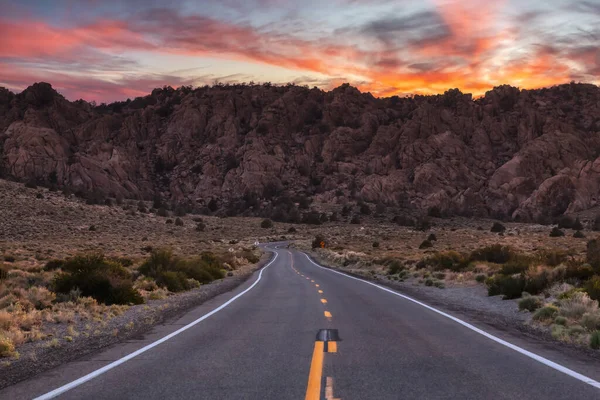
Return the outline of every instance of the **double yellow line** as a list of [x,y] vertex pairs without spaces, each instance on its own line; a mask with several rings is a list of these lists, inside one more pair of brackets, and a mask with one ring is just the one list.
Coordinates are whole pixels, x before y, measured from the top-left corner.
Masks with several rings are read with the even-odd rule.
[[305,400],[320,400],[324,355],[326,353],[337,353],[337,341],[323,341],[317,340],[315,342],[311,364]]

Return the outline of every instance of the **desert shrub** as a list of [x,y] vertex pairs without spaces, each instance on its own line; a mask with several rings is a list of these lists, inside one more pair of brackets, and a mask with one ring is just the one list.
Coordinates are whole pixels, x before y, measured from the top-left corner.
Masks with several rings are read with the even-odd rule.
[[5,262],[7,262],[11,263],[15,262],[16,258],[14,256],[10,255],[6,255],[3,257]]
[[393,222],[401,226],[411,227],[415,225],[415,221],[410,217],[405,215],[397,215],[392,218],[392,222]]
[[578,230],[579,231],[576,231],[573,235],[574,238],[584,238],[586,237],[582,232]]
[[303,214],[302,219],[302,223],[312,225],[320,225],[324,222],[321,217],[321,213],[314,211],[313,211]]
[[168,211],[163,207],[158,208],[156,215],[163,217],[168,217]]
[[118,263],[108,260],[101,254],[91,254],[73,257],[65,260],[61,272],[56,275],[52,283],[54,291],[58,293],[67,294],[77,287],[82,295],[92,297],[103,304],[141,304],[143,300],[139,293],[132,287],[131,273]]
[[319,234],[320,235],[316,235],[315,238],[312,243],[312,247],[313,249],[322,247],[321,246],[321,244],[322,242],[324,247],[326,244],[325,238],[323,235]]
[[498,222],[494,222],[490,230],[492,232],[497,233],[501,233],[505,231],[506,229],[504,225]]
[[583,225],[580,220],[578,216],[573,224],[571,229],[579,231],[583,229],[584,229]]
[[184,224],[183,220],[179,217],[175,219],[175,226],[183,226]]
[[37,184],[35,180],[28,180],[24,185],[26,188],[37,189]]
[[591,348],[596,350],[600,349],[600,330],[597,330],[593,332],[590,337],[590,346]]
[[0,282],[5,281],[7,278],[8,280],[8,270],[6,268],[2,267],[0,267]]
[[372,247],[374,248],[378,248],[380,247],[380,243],[377,241],[376,241],[372,243]]
[[371,210],[369,206],[366,203],[362,203],[359,208],[359,212],[364,215],[369,215],[371,214]]
[[596,300],[592,300],[586,293],[576,292],[571,298],[560,300],[560,310],[559,308],[560,315],[573,319],[578,319],[582,317],[585,313],[590,312],[596,312],[598,309],[598,303]]
[[514,276],[497,275],[487,279],[486,283],[488,287],[488,296],[503,295],[503,299],[512,299],[519,298],[525,289],[526,281],[522,275]]
[[592,230],[596,231],[600,231],[600,215],[599,215],[597,216],[596,216],[592,224]]
[[532,312],[540,308],[543,304],[541,300],[538,297],[534,296],[527,296],[523,298],[518,302],[518,306],[520,311],[526,310]]
[[499,272],[499,273],[505,275],[510,275],[522,273],[528,269],[530,265],[528,260],[522,259],[515,259],[503,264]]
[[562,250],[543,250],[537,253],[537,259],[542,263],[549,266],[558,266],[558,265],[566,262],[569,258],[569,254]]
[[12,340],[3,334],[0,334],[0,357],[9,357],[15,354],[15,346]]
[[56,295],[44,287],[34,286],[27,291],[27,299],[36,309],[41,310],[50,307],[56,298]]
[[475,280],[480,283],[481,283],[485,282],[486,278],[486,275],[482,274],[479,274],[475,276]]
[[549,235],[551,237],[561,237],[565,235],[564,231],[563,231],[557,227],[554,227],[551,231]]
[[531,294],[538,294],[545,290],[552,283],[551,277],[551,273],[546,269],[537,269],[531,268],[525,275],[525,286],[524,291]]
[[62,268],[63,264],[64,264],[64,260],[54,259],[49,261],[45,264],[45,265],[43,269],[46,271],[51,271],[56,270]]
[[585,287],[585,291],[591,299],[600,301],[600,276],[595,276],[591,278],[585,283],[584,289]]
[[537,321],[544,322],[550,321],[553,320],[558,313],[559,310],[557,306],[547,304],[543,307],[538,309],[534,314],[532,318]]
[[292,228],[291,226],[288,230],[288,233],[295,233],[297,232],[296,228],[292,226]]
[[91,225],[89,228],[89,231],[97,231],[97,227],[95,225]]
[[224,275],[221,262],[214,254],[205,252],[200,255],[200,257],[188,260],[184,260],[173,255],[171,251],[167,250],[154,250],[146,261],[139,267],[139,272],[146,276],[154,278],[157,284],[161,287],[165,287],[172,292],[176,292],[190,289],[195,286],[188,279],[193,279],[201,283],[209,283],[217,279],[222,279]]
[[269,219],[263,219],[261,223],[261,228],[263,228],[268,229],[273,227],[273,222]]
[[433,233],[431,233],[427,238],[427,240],[431,242],[433,241],[437,241],[437,238],[435,234]]
[[201,221],[197,223],[195,230],[199,232],[204,232],[206,228],[206,226],[204,222]]
[[419,249],[424,249],[433,247],[433,245],[430,240],[425,240],[420,244]]
[[173,224],[173,220],[169,218],[167,219],[166,219],[165,223],[168,224]]
[[429,278],[425,280],[425,286],[433,286],[434,281],[431,279]]
[[404,269],[404,267],[401,262],[397,260],[394,260],[389,264],[388,269],[388,275],[394,275],[399,273],[403,271]]
[[438,288],[442,289],[445,288],[445,285],[443,281],[441,281],[437,280],[433,282],[433,285]]
[[554,323],[558,325],[566,326],[568,321],[565,317],[561,316],[557,316],[554,320]]
[[514,258],[515,254],[513,250],[508,246],[501,245],[499,244],[495,244],[477,249],[472,252],[470,256],[470,260],[480,261],[493,262],[491,263],[502,264],[508,262],[512,258]]
[[260,258],[260,257],[250,250],[248,249],[244,249],[240,254],[240,255],[251,263],[254,264],[259,262]]
[[585,292],[585,290],[581,288],[572,288],[568,290],[561,293],[557,296],[557,299],[561,300],[564,299],[568,299],[572,297],[574,293],[579,292]]
[[586,280],[590,278],[594,275],[594,271],[591,265],[587,264],[581,264],[576,262],[574,263],[569,263],[566,268],[565,272],[564,279],[568,280],[572,279],[579,280]]
[[436,253],[425,260],[426,264],[431,266],[435,270],[443,270],[447,269],[455,272],[464,270],[468,265],[468,260],[461,254],[457,252],[453,251],[448,251],[444,252],[440,252]]
[[597,238],[592,240],[588,241],[587,246],[586,260],[588,264],[590,264],[596,271],[600,272],[600,242]]
[[600,330],[600,312],[588,312],[582,315],[581,324],[586,328],[591,331]]

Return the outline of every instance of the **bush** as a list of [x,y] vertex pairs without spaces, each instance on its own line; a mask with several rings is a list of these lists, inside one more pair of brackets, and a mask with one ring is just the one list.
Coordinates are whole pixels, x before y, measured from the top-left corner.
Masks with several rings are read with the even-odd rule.
[[597,238],[592,240],[588,241],[587,246],[586,260],[588,264],[590,264],[596,271],[600,272],[600,242]]
[[591,348],[596,350],[600,349],[600,330],[596,330],[598,331],[593,332],[590,337],[590,346]]
[[546,322],[554,319],[558,312],[559,311],[557,307],[553,305],[545,305],[545,306],[537,310],[534,314],[532,318],[537,321],[542,322]]
[[486,283],[488,287],[488,296],[503,295],[503,299],[512,299],[519,298],[525,289],[526,282],[523,276],[511,276],[497,275],[487,279]]
[[568,321],[567,320],[565,317],[561,316],[557,316],[554,320],[554,323],[558,325],[566,326]]
[[148,277],[154,278],[159,286],[166,287],[169,291],[176,292],[190,289],[194,287],[194,282],[189,281],[192,279],[201,283],[209,283],[217,279],[221,279],[225,276],[222,268],[222,264],[218,258],[212,253],[202,253],[200,257],[189,260],[184,260],[177,257],[167,250],[154,250],[148,259],[139,267],[139,272]]
[[0,334],[0,357],[10,357],[14,355],[15,353],[15,346],[12,340],[8,337],[3,334]]
[[261,223],[261,228],[268,229],[273,227],[273,222],[269,219],[263,219]]
[[4,257],[4,261],[7,262],[11,263],[15,262],[16,258],[14,256],[10,255],[5,255]]
[[582,232],[578,230],[579,231],[576,231],[573,235],[574,238],[584,238],[586,237]]
[[492,232],[497,233],[501,233],[505,231],[506,230],[505,226],[498,222],[494,222],[490,230]]
[[507,262],[515,256],[513,250],[508,246],[501,245],[499,244],[495,244],[477,249],[472,252],[469,259],[476,261],[484,261],[499,264],[503,264]]
[[585,291],[591,299],[600,301],[600,276],[594,276],[587,281],[585,285]]
[[529,262],[526,260],[520,259],[522,260],[513,260],[508,262],[501,267],[499,273],[505,275],[512,275],[522,273],[526,271],[529,267]]
[[425,280],[425,286],[433,286],[433,282],[434,283],[432,279],[429,278]]
[[431,266],[435,270],[443,270],[447,269],[456,272],[464,270],[468,265],[468,260],[461,254],[457,252],[453,251],[449,251],[445,252],[439,252],[430,257],[425,260],[426,264]]
[[589,330],[591,331],[600,330],[600,312],[588,312],[583,315],[581,320],[581,324]]
[[481,283],[485,282],[486,278],[486,275],[482,274],[479,274],[475,276],[475,280],[480,283]]
[[582,280],[586,280],[590,278],[594,275],[594,271],[591,265],[587,264],[569,263],[566,268],[564,278],[568,280],[571,279]]
[[164,217],[168,217],[168,211],[163,207],[159,207],[156,213],[159,216]]
[[540,308],[543,304],[541,300],[537,297],[535,296],[528,296],[523,298],[518,302],[518,306],[520,311],[527,310],[531,312],[532,312]]
[[428,236],[427,240],[431,242],[433,241],[437,241],[437,238],[435,234],[433,233],[432,233]]
[[175,226],[183,226],[184,224],[183,220],[179,217],[175,219]]
[[82,296],[89,296],[104,304],[141,304],[143,300],[139,293],[132,287],[131,273],[118,263],[107,259],[101,254],[89,254],[66,259],[62,266],[62,272],[56,275],[52,283],[53,288],[56,293],[68,294],[76,288],[80,290]]
[[430,229],[431,229],[431,224],[428,218],[424,217],[421,217],[416,219],[415,224],[415,229],[419,230],[420,231],[426,231]]
[[0,267],[0,282],[2,282],[8,279],[8,270],[2,267]]
[[403,271],[404,269],[404,267],[401,262],[397,260],[394,260],[389,264],[388,269],[388,275],[394,275],[399,273]]
[[199,232],[204,232],[206,227],[206,224],[205,226],[204,222],[201,221],[197,223],[195,230]]
[[537,259],[542,263],[546,265],[554,267],[566,262],[569,258],[569,254],[567,252],[560,250],[541,250],[537,255]]
[[560,314],[568,318],[574,319],[578,319],[582,317],[585,313],[590,312],[596,312],[598,309],[598,302],[589,298],[589,296],[585,293],[575,292],[571,298],[560,300]]
[[433,245],[430,240],[425,240],[420,244],[419,249],[424,249],[433,247]]
[[571,229],[579,231],[583,229],[585,229],[584,228],[580,220],[579,221],[579,217],[577,217],[571,228]]
[[288,233],[295,233],[297,232],[296,228],[292,226],[292,228],[291,226],[288,230]]
[[360,213],[364,215],[369,215],[371,214],[371,210],[369,206],[365,203],[362,203],[359,208]]
[[378,248],[380,247],[380,243],[376,241],[372,243],[372,247],[374,248]]
[[173,224],[173,220],[169,218],[167,219],[166,219],[165,223],[168,224]]
[[551,237],[561,237],[565,235],[564,231],[560,230],[558,227],[554,227],[551,231],[549,235]]

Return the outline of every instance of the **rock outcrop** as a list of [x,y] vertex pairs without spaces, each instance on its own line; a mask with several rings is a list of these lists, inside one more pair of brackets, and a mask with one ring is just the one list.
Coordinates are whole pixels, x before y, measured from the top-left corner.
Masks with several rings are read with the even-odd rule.
[[152,198],[235,213],[284,204],[288,213],[290,206],[311,197],[317,203],[357,200],[441,213],[535,220],[598,206],[600,187],[600,87],[574,83],[540,90],[521,90],[508,86],[497,87],[476,101],[455,89],[438,96],[375,98],[346,84],[328,92],[296,86],[245,85],[155,89],[150,95],[130,101],[97,106],[83,101],[69,102],[45,83],[37,83],[17,95],[0,87],[0,172],[4,177],[66,187],[76,191],[114,196]]

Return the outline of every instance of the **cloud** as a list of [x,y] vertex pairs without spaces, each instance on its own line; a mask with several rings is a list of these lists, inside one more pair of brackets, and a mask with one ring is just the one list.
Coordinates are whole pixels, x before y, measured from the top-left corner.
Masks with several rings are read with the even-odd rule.
[[[78,96],[103,101],[145,94],[155,86],[210,83],[217,79],[223,82],[255,81],[250,74],[219,75],[211,71],[189,78],[193,71],[158,74],[143,72],[152,69],[136,61],[135,53],[165,57],[172,55],[203,56],[281,67],[289,70],[288,76],[297,75],[293,82],[329,88],[344,81],[349,81],[377,95],[404,93],[438,93],[452,87],[482,95],[494,85],[508,83],[530,88],[565,82],[574,76],[594,77],[599,72],[598,38],[600,34],[594,27],[579,26],[579,31],[566,33],[543,30],[541,22],[550,11],[532,10],[506,19],[505,1],[485,2],[470,0],[432,0],[434,7],[424,9],[404,8],[397,15],[391,12],[381,18],[364,16],[362,25],[337,29],[332,36],[319,28],[311,29],[310,21],[292,19],[261,25],[242,18],[233,22],[201,14],[178,11],[173,8],[149,8],[140,0],[136,9],[127,3],[123,17],[116,18],[115,11],[88,16],[77,26],[55,25],[44,19],[27,17],[0,20],[0,82],[13,87],[24,87],[37,80],[48,80],[71,98]],[[596,12],[596,3],[583,1],[574,6],[579,11]],[[274,0],[254,0],[264,6],[283,8],[292,6]],[[91,8],[102,10],[106,3],[87,0]],[[369,1],[339,0],[349,7]],[[235,8],[236,4],[229,2],[226,6]]]

